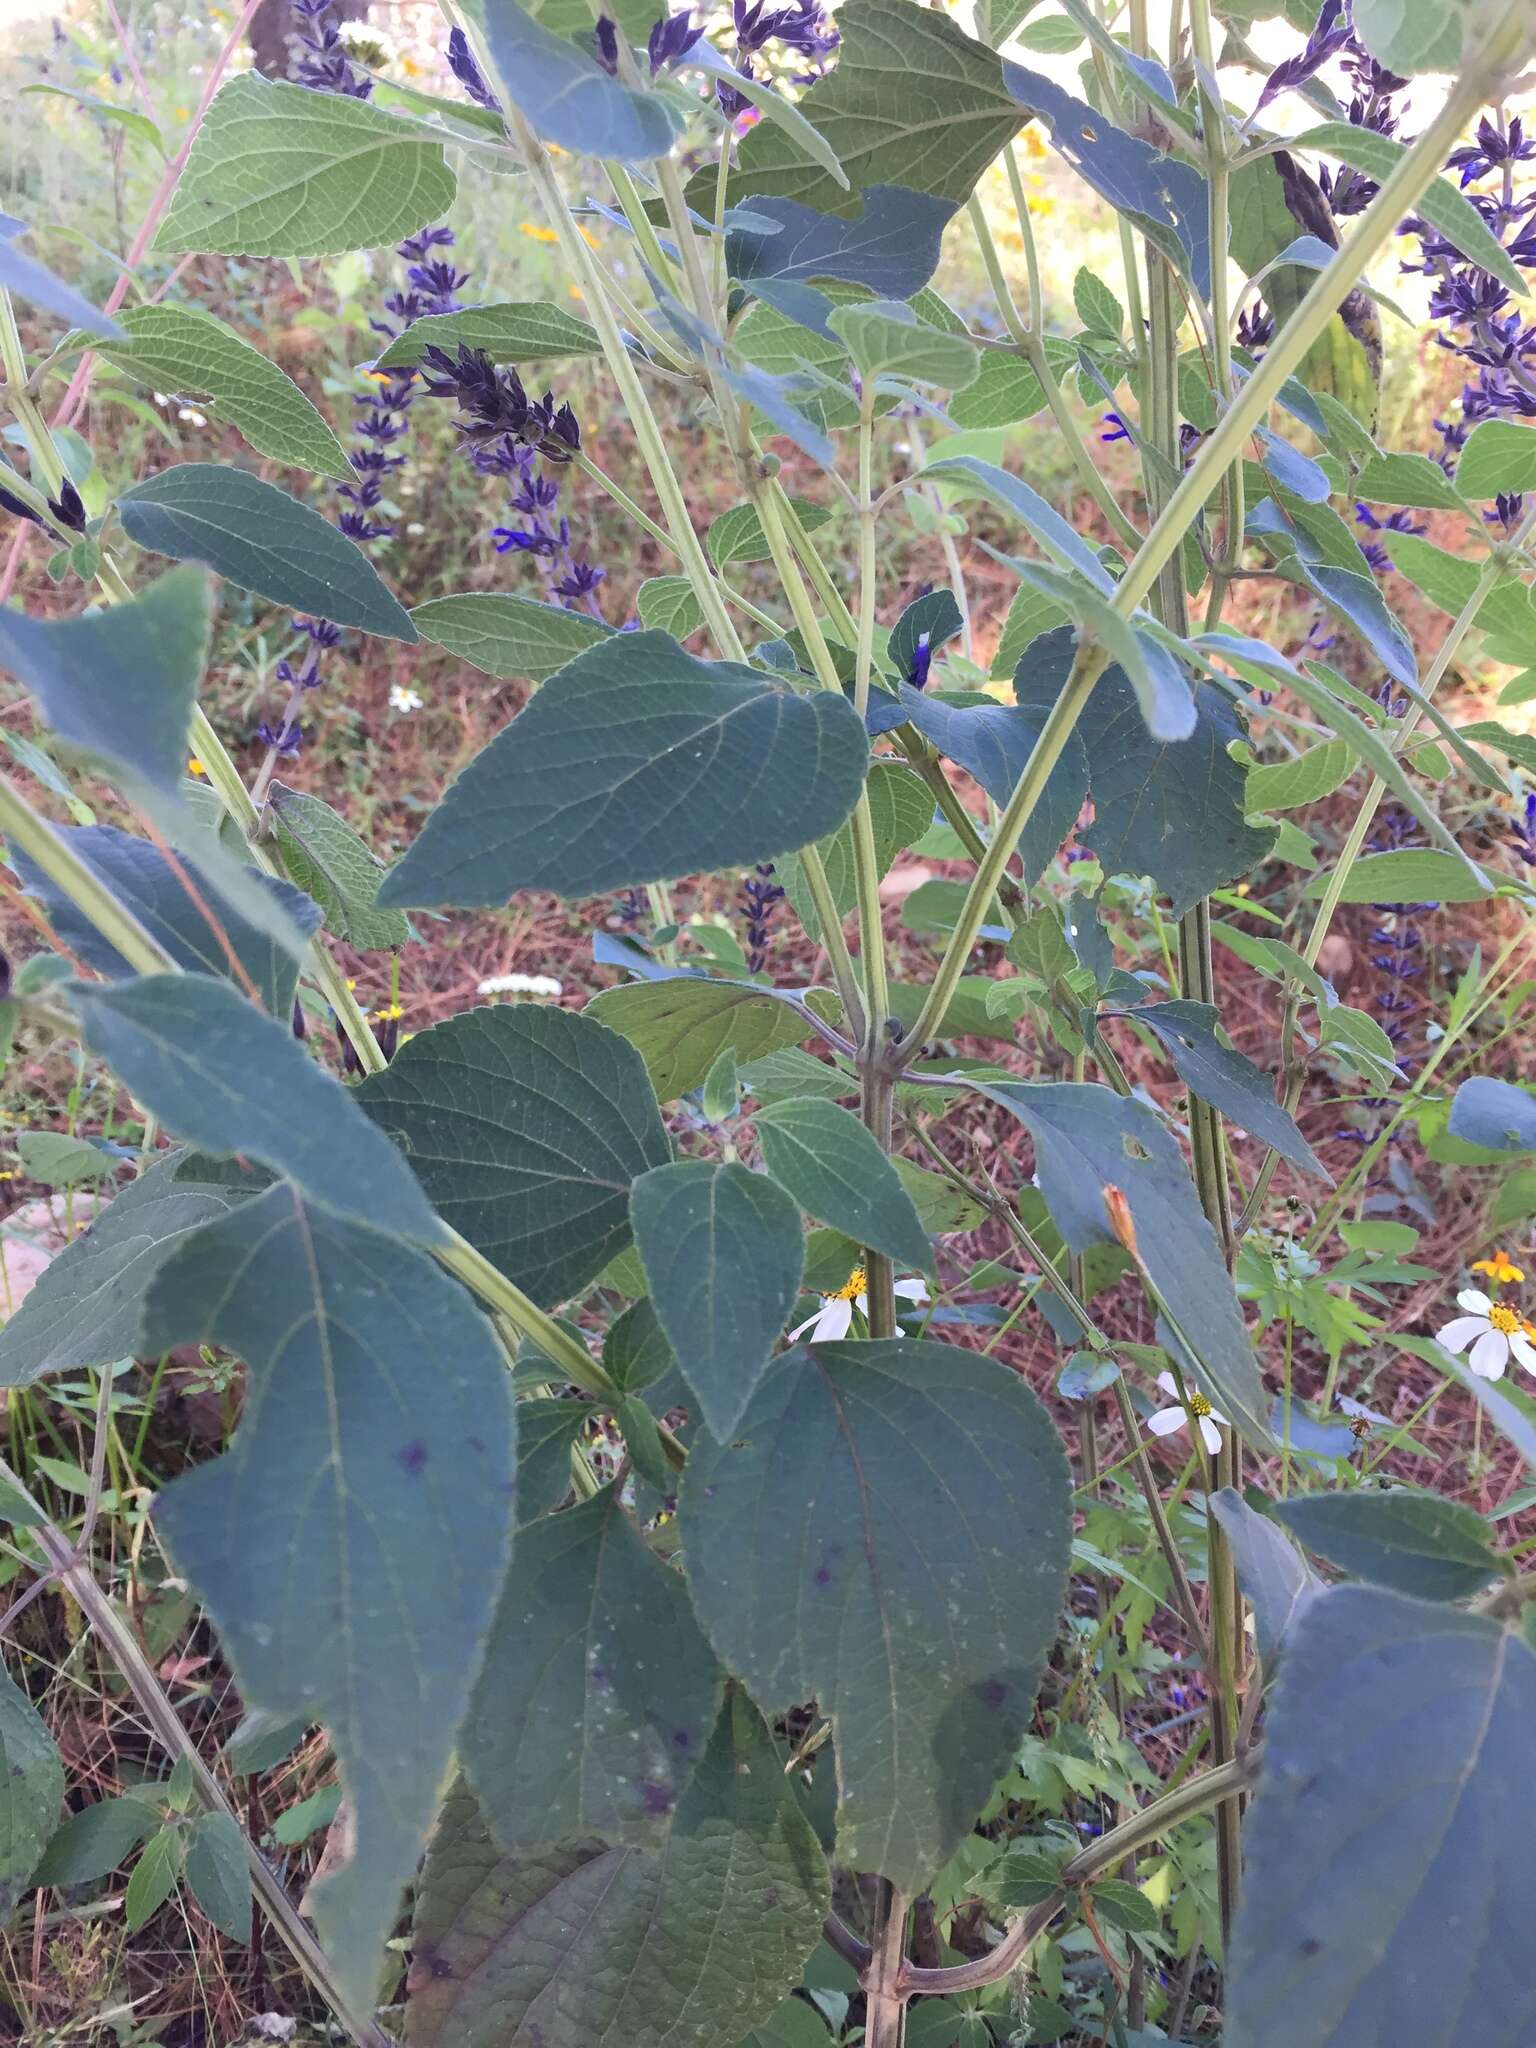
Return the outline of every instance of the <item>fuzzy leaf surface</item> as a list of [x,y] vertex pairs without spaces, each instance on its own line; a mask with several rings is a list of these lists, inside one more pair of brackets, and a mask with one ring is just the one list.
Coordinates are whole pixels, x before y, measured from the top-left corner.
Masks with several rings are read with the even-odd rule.
[[512,1536],[515,1417],[501,1356],[486,1318],[431,1259],[396,1240],[310,1208],[291,1186],[279,1184],[204,1231],[164,1263],[147,1296],[143,1341],[153,1354],[182,1341],[217,1342],[245,1360],[250,1372],[241,1424],[227,1453],[175,1479],[157,1498],[157,1524],[174,1558],[210,1609],[248,1705],[281,1715],[300,1711],[325,1725],[341,1767],[355,1827],[352,1857],[315,1892],[315,1921],[351,1997],[369,2003],[376,1990],[384,1944],[425,1840],[496,1604]]
[[770,1713],[814,1695],[834,1726],[839,1801],[837,1861],[920,1890],[963,1841],[1028,1725],[1040,1671],[1055,1637],[1069,1544],[1068,1472],[1052,1422],[1020,1380],[991,1361],[941,1343],[899,1340],[799,1346],[772,1365],[733,1438],[723,1444],[701,1433],[690,1457],[679,1508],[695,1605],[718,1652]]
[[630,1241],[629,1192],[635,1178],[666,1162],[671,1150],[642,1061],[632,1045],[591,1017],[542,1005],[512,1005],[469,1010],[413,1037],[383,1072],[369,1077],[353,1091],[359,1105],[406,1159],[439,1214],[540,1305],[552,1305],[579,1292]]

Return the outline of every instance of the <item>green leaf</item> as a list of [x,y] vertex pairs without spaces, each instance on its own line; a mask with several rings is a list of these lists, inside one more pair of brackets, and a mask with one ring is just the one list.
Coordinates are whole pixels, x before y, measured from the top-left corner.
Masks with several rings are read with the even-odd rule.
[[278,1185],[204,1231],[165,1262],[148,1293],[143,1340],[152,1355],[179,1342],[216,1342],[245,1360],[250,1376],[241,1424],[227,1453],[176,1478],[156,1497],[157,1526],[177,1564],[209,1608],[248,1704],[279,1714],[302,1710],[325,1725],[340,1765],[356,1832],[352,1858],[313,1892],[315,1920],[350,1999],[371,2005],[387,1937],[433,1816],[496,1601],[511,1540],[516,1418],[492,1329],[468,1296],[429,1259],[397,1240],[308,1208],[292,1188]]
[[652,1553],[611,1485],[590,1500],[526,1526],[518,1536],[516,1568],[506,1582],[459,1746],[464,1769],[498,1846],[511,1855],[594,1834],[611,1845],[663,1846],[677,1805],[708,1745],[719,1713],[724,1678],[694,1616],[681,1574]]
[[1484,420],[1474,427],[1459,456],[1455,474],[1456,491],[1463,497],[1481,501],[1508,494],[1519,494],[1536,487],[1536,430],[1510,421]]
[[681,975],[606,990],[592,999],[584,1012],[628,1039],[639,1051],[659,1103],[667,1103],[701,1085],[722,1051],[731,1050],[741,1065],[802,1042],[811,1031],[800,1011],[771,991],[748,984]]
[[736,1436],[725,1446],[702,1434],[689,1457],[679,1509],[695,1604],[717,1651],[771,1713],[814,1696],[834,1726],[839,1798],[837,1861],[921,1891],[963,1841],[1030,1723],[1037,1680],[1055,1637],[1069,1543],[1068,1471],[1060,1443],[1046,1414],[1018,1377],[989,1360],[944,1344],[901,1340],[799,1346],[771,1366]]
[[845,343],[862,377],[872,380],[888,373],[936,385],[946,391],[962,390],[977,378],[980,360],[975,346],[965,337],[949,334],[920,322],[906,302],[877,300],[866,304],[838,308],[829,316],[828,325]]
[[1481,1515],[1462,1503],[1403,1486],[1380,1491],[1363,1488],[1295,1496],[1272,1504],[1270,1512],[1310,1550],[1355,1576],[1418,1598],[1455,1601],[1479,1591],[1504,1569],[1490,1548],[1488,1529]]
[[612,629],[590,615],[505,593],[463,593],[430,600],[414,609],[411,617],[423,638],[444,647],[457,658],[498,679],[525,678],[540,683],[593,644],[611,637]]
[[782,1763],[752,1705],[736,1692],[727,1701],[662,1849],[607,1846],[587,1838],[521,1857],[499,1857],[467,1793],[451,1794],[433,1841],[418,1894],[409,2016],[412,2048],[679,2048],[729,2048],[780,2005],[818,1943],[830,1893],[824,1858],[783,1774]]
[[55,1829],[65,1790],[64,1767],[52,1738],[30,1699],[0,1666],[0,1923],[8,1922]]
[[1023,357],[989,349],[981,355],[978,377],[967,389],[957,392],[948,410],[956,426],[963,430],[989,430],[1036,417],[1047,405],[1045,390],[1035,372]]
[[12,608],[0,608],[0,662],[38,701],[41,717],[59,738],[101,760],[131,787],[143,784],[174,794],[187,765],[186,733],[207,657],[211,620],[210,588],[200,569],[182,568],[166,574],[130,602],[70,619],[43,622]]
[[381,901],[404,906],[499,904],[520,888],[548,889],[568,897],[768,859],[829,833],[853,811],[867,771],[868,742],[850,703],[825,691],[802,697],[765,681],[758,670],[694,659],[664,633],[640,632],[607,640],[570,662],[460,775],[382,888]]
[[1227,750],[1244,732],[1231,700],[1212,684],[1196,684],[1193,694],[1195,725],[1189,739],[1159,742],[1148,730],[1134,692],[1121,674],[1109,669],[1095,687],[1079,726],[1089,761],[1095,820],[1082,835],[1108,873],[1149,874],[1170,897],[1177,917],[1206,894],[1252,869],[1267,853],[1272,833],[1248,825],[1245,808],[1245,772]]
[[669,1159],[670,1147],[641,1058],[630,1044],[593,1017],[542,1005],[510,1005],[469,1010],[411,1038],[385,1070],[364,1080],[353,1092],[356,1101],[410,1164],[426,1196],[445,1221],[542,1306],[577,1295],[630,1240],[629,1193],[632,1180]]
[[853,192],[849,194],[782,131],[761,122],[744,139],[728,193],[732,205],[760,195],[788,197],[827,214],[856,214],[859,196],[872,186],[894,186],[961,204],[984,170],[1021,125],[1022,117],[1002,83],[997,56],[945,18],[907,0],[848,0],[837,16],[842,39],[836,63],[798,102],[842,166]]
[[203,251],[229,255],[299,257],[339,254],[396,243],[442,216],[455,198],[456,182],[438,143],[422,139],[422,131],[358,99],[277,82],[250,71],[223,84],[200,127],[153,246],[160,257]]
[[427,1243],[441,1241],[445,1232],[397,1149],[371,1124],[346,1089],[310,1059],[286,1025],[260,1012],[228,983],[183,973],[144,977],[115,985],[76,983],[71,991],[87,1045],[164,1124],[214,1156],[247,1155],[295,1181],[311,1198],[342,1215]]
[[[1337,901],[1378,904],[1414,901],[1454,903],[1483,901],[1489,892],[1466,863],[1436,848],[1410,848],[1366,855],[1356,861],[1344,879]],[[1333,878],[1331,871],[1323,870],[1307,884],[1306,896],[1320,895]]]
[[710,1431],[722,1439],[734,1430],[768,1362],[799,1292],[805,1255],[799,1209],[776,1182],[739,1164],[692,1160],[658,1167],[637,1180],[629,1195],[635,1240],[650,1286],[652,1304]]
[[[271,1014],[290,1019],[299,965],[289,948],[247,920],[190,858],[178,857],[175,866],[157,846],[110,826],[54,828],[64,842],[179,965],[189,972],[224,977],[234,975],[231,953]],[[10,858],[28,891],[42,900],[56,934],[85,965],[116,981],[132,976],[133,969],[81,910],[23,853],[14,849]],[[250,870],[250,885],[269,897],[307,937],[319,927],[318,907],[293,884]]]
[[1345,741],[1334,739],[1309,748],[1296,757],[1273,764],[1261,764],[1248,768],[1243,803],[1247,814],[1295,809],[1319,801],[1341,787],[1355,767],[1354,754]]
[[283,865],[291,880],[320,906],[326,928],[339,940],[360,950],[395,950],[406,945],[411,932],[404,913],[379,909],[375,901],[385,869],[366,843],[340,815],[318,798],[273,782],[268,799]]
[[900,1157],[894,1157],[891,1162],[903,1186],[912,1200],[925,1232],[932,1236],[971,1230],[984,1220],[984,1210],[961,1190],[939,1174],[927,1171]]
[[599,65],[589,46],[583,49],[548,29],[513,0],[482,0],[486,34],[499,85],[539,136],[578,155],[615,158],[623,162],[647,162],[670,153],[674,128],[661,96],[632,90]]
[[1290,1114],[1276,1101],[1273,1078],[1219,1038],[1220,1016],[1215,1006],[1184,1000],[1151,1004],[1123,1013],[1154,1032],[1192,1093],[1305,1171],[1331,1181],[1330,1175],[1305,1141]]
[[112,1172],[115,1162],[112,1156],[86,1141],[60,1133],[40,1130],[19,1132],[15,1138],[16,1149],[29,1178],[47,1185],[62,1186],[100,1179]]
[[[157,1808],[144,1798],[126,1796],[99,1800],[66,1816],[49,1841],[33,1876],[36,1885],[63,1888],[94,1882],[116,1869],[160,1825]],[[58,1809],[55,1802],[49,1825]]]
[[910,1196],[874,1137],[851,1112],[818,1098],[795,1098],[759,1108],[754,1119],[764,1162],[769,1172],[809,1215],[911,1269],[932,1270],[933,1252]]
[[739,1082],[745,1092],[761,1103],[772,1103],[793,1096],[822,1095],[831,1101],[852,1096],[858,1093],[857,1081],[850,1073],[830,1065],[797,1048],[787,1048],[755,1059],[739,1069]]
[[1036,1177],[1055,1224],[1073,1252],[1115,1241],[1104,1204],[1105,1187],[1119,1188],[1130,1206],[1141,1262],[1193,1350],[1203,1390],[1255,1448],[1271,1449],[1268,1404],[1229,1274],[1179,1148],[1151,1108],[1096,1085],[1073,1083],[1041,1084],[990,1082],[980,1088],[1025,1123],[1034,1139]]
[[[829,302],[846,303],[846,296],[796,290],[814,280],[860,287],[880,300],[908,301],[915,316],[963,337],[965,328],[933,294],[917,304],[938,264],[944,230],[954,212],[952,203],[897,186],[878,185],[865,189],[862,210],[852,219],[821,213],[784,198],[755,196],[745,211],[763,228],[733,227],[726,245],[730,275],[790,312],[802,312],[808,329],[823,335]],[[725,74],[732,85],[741,75],[733,70]]]
[[1355,478],[1350,488],[1357,498],[1371,504],[1466,511],[1464,495],[1458,486],[1453,486],[1440,466],[1426,455],[1400,452],[1370,457]]
[[[1435,178],[1418,202],[1418,212],[1476,267],[1490,271],[1520,297],[1526,294],[1525,280],[1469,198],[1446,178]],[[1389,137],[1344,121],[1328,121],[1306,131],[1286,145],[1290,150],[1319,151],[1364,172],[1379,182],[1389,177],[1406,152],[1406,145]],[[1426,0],[1388,0],[1388,4],[1424,5]],[[1462,496],[1475,495],[1457,480]]]
[[[763,2022],[743,2036],[735,2048],[827,2048],[829,2037],[826,2025],[808,2000],[792,1995]],[[914,2016],[919,2007],[908,2007],[909,2015]],[[909,2016],[908,2033],[910,2038],[912,2020]]]
[[1536,1660],[1523,1640],[1494,1621],[1375,1588],[1330,1589],[1311,1604],[1292,1632],[1267,1721],[1263,1778],[1245,1833],[1245,1882],[1233,1937],[1226,2031],[1233,2048],[1351,2048],[1410,2041],[1418,2048],[1457,2048],[1471,2040],[1525,2041],[1536,2031],[1536,1986],[1520,1961],[1526,1930],[1521,1884],[1536,1814],[1527,1754],[1536,1701]]
[[180,1242],[208,1222],[225,1216],[242,1197],[237,1189],[176,1179],[184,1155],[173,1154],[158,1161],[122,1189],[86,1230],[72,1239],[39,1276],[22,1303],[0,1329],[0,1386],[24,1386],[47,1373],[65,1368],[108,1364],[133,1353],[138,1335],[142,1297],[155,1273]]
[[991,671],[993,678],[1012,678],[1021,660],[1034,642],[1050,631],[1060,629],[1068,623],[1069,613],[1039,590],[1025,583],[1016,593],[1009,609]]
[[149,1838],[130,1876],[124,1896],[124,1920],[129,1933],[138,1932],[168,1899],[180,1875],[184,1850],[183,1832],[178,1826],[165,1825]]
[[1125,322],[1124,311],[1112,290],[1092,272],[1085,267],[1078,270],[1073,287],[1074,307],[1085,328],[1118,339],[1122,334]]
[[1209,1496],[1209,1509],[1228,1538],[1244,1593],[1253,1610],[1256,1643],[1267,1672],[1272,1672],[1285,1638],[1309,1601],[1321,1590],[1322,1583],[1293,1544],[1268,1516],[1255,1511],[1234,1488],[1226,1487]]
[[[178,464],[130,488],[117,499],[118,514],[130,539],[154,552],[203,563],[225,579],[295,611],[413,644],[421,635],[360,548],[317,511],[248,471],[211,463]],[[113,607],[113,624],[124,608]]]
[[[1387,531],[1383,536],[1395,567],[1442,610],[1458,615],[1472,599],[1482,574],[1478,562],[1453,555],[1418,536]],[[1536,609],[1531,608],[1529,588],[1513,576],[1495,585],[1480,605],[1475,622],[1480,630],[1507,641],[1520,652],[1510,658],[1523,658],[1526,650],[1536,659]]]
[[663,632],[678,640],[686,639],[703,625],[702,607],[691,582],[686,576],[663,576],[649,579],[641,585],[636,597],[636,607],[642,623],[646,628]]
[[1374,59],[1388,70],[1408,76],[1423,72],[1456,73],[1462,55],[1465,29],[1475,16],[1464,0],[1355,0],[1355,34]]
[[134,109],[83,91],[52,83],[39,83],[21,87],[22,96],[39,95],[62,98],[79,106],[151,146],[163,160],[168,154],[160,128],[152,118]]
[[[770,558],[771,550],[755,504],[745,503],[730,508],[713,519],[706,537],[708,551],[717,568],[723,571],[734,563],[763,561]],[[832,517],[829,509],[810,500],[791,496],[789,502],[807,533],[825,524]]]
[[518,1403],[518,1438],[517,1511],[519,1526],[551,1513],[568,1497],[572,1486],[571,1449],[594,1414],[590,1404],[575,1400],[536,1398]]
[[[918,775],[901,761],[875,760],[870,765],[867,792],[878,875],[882,879],[899,853],[916,842],[933,822],[934,797]],[[833,902],[845,917],[856,903],[857,887],[853,824],[851,820],[817,846]],[[797,854],[778,861],[776,873],[808,935],[818,944],[821,940],[821,925]]]
[[376,360],[376,369],[416,365],[431,344],[452,353],[462,346],[489,356],[495,364],[517,364],[602,354],[602,343],[591,324],[551,302],[499,302],[449,313],[425,315],[410,322]]
[[931,461],[920,474],[925,479],[941,479],[961,497],[981,495],[1016,516],[1048,556],[1061,569],[1078,571],[1100,594],[1111,594],[1114,583],[1093,547],[1027,483],[994,465],[969,454]]
[[350,481],[354,474],[346,451],[316,407],[280,368],[220,321],[200,309],[182,305],[146,305],[125,310],[119,319],[127,340],[100,344],[99,353],[144,383],[209,403],[220,416],[230,420],[254,449],[278,461],[331,477]]
[[244,1943],[251,1939],[252,1890],[245,1838],[237,1822],[227,1813],[210,1811],[199,1814],[188,1832],[184,1877],[194,1899],[214,1925],[233,1940]]

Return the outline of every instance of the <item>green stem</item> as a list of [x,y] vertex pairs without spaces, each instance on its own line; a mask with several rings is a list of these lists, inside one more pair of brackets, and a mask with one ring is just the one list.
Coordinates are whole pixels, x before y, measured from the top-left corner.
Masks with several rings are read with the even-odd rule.
[[180,972],[178,964],[121,903],[44,818],[37,814],[7,778],[0,777],[0,829],[8,842],[27,855],[138,973],[150,974]]

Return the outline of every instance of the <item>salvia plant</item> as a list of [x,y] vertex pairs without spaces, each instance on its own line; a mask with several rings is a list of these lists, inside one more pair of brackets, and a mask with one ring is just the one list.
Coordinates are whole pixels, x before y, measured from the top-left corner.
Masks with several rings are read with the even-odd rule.
[[[180,1884],[238,1940],[257,1900],[350,2039],[427,2047],[813,2048],[832,2028],[868,2041],[1221,2039],[1234,2048],[1536,2041],[1526,1929],[1536,1698],[1531,1589],[1473,1508],[1370,1477],[1372,1411],[1337,1386],[1339,1358],[1414,1268],[1402,1130],[1435,1119],[1455,1161],[1536,1151],[1532,1096],[1475,1066],[1478,1020],[1509,1013],[1536,876],[1536,749],[1496,719],[1456,726],[1435,698],[1472,646],[1515,669],[1504,702],[1535,695],[1536,149],[1516,109],[1536,35],[1528,0],[1284,0],[1294,53],[1276,68],[1253,54],[1251,0],[1185,0],[1152,47],[1145,0],[980,0],[970,26],[909,0],[737,0],[730,17],[459,0],[434,89],[384,81],[318,0],[296,0],[293,77],[221,76],[104,311],[44,267],[17,221],[0,242],[7,516],[19,541],[46,542],[56,601],[0,610],[0,664],[30,696],[52,752],[110,781],[134,827],[53,823],[0,777],[7,860],[52,944],[15,971],[6,1028],[75,1040],[140,1107],[138,1169],[0,1331],[0,1385],[99,1371],[103,1435],[116,1362],[192,1343],[245,1368],[232,1443],[155,1498],[154,1533],[214,1624],[246,1705],[247,1759],[324,1728],[346,1801],[304,1918],[175,1713],[125,1609],[6,1467],[14,1555],[72,1596],[175,1768],[127,1827],[60,1815],[63,1767],[22,1688],[0,1692],[0,1898],[106,1869],[140,1843],[138,1918]],[[285,783],[369,635],[531,687],[387,865],[326,802]],[[414,1037],[361,1007],[333,948],[398,955],[419,924],[529,892],[608,904],[596,957],[620,978],[578,1012],[516,973]],[[335,429],[281,369],[194,302],[176,258],[303,259],[372,257],[373,360]],[[496,586],[406,603],[396,490],[425,419],[495,491]],[[217,411],[254,457],[101,478],[73,425],[96,363]],[[1422,1354],[1536,1467],[1536,1428],[1514,1385],[1536,1360],[1502,1255]],[[1383,448],[1379,393],[1394,262],[1430,280],[1432,336],[1465,380],[1426,454]],[[1038,242],[1019,139],[1025,129],[1112,213],[1124,258],[1115,284],[1078,270],[1075,333],[1047,327],[1041,276],[1075,259]],[[198,697],[228,591],[291,634],[247,780]],[[451,223],[466,162],[554,240],[572,296],[527,303],[461,267]],[[932,978],[898,982],[882,931],[881,878],[919,840],[965,868],[934,893]],[[1514,934],[1432,1030],[1418,992],[1436,918],[1498,896]],[[1094,532],[951,436],[1049,414]],[[1119,1725],[1151,1632],[1187,1741],[1162,1780]],[[990,677],[952,540],[972,501],[1013,596]],[[946,545],[956,580],[900,608],[880,582],[882,524],[909,514]],[[1276,993],[1270,1071],[1234,1050],[1214,1002],[1213,945]],[[625,619],[588,539],[605,495],[668,560]],[[1028,1313],[1057,1334],[1073,1450],[989,1334]],[[599,367],[648,483],[628,492],[593,458],[569,366]],[[1294,1120],[1308,1073],[1325,1073],[1356,1151],[1336,1188]],[[719,874],[741,939],[680,948],[672,884]],[[1289,655],[1231,621],[1234,592],[1267,579],[1312,622]],[[1313,870],[1291,935],[1219,914],[1287,865]],[[988,1216],[1011,1249],[973,1288],[940,1285],[941,1239]],[[1340,905],[1377,905],[1353,1003],[1328,978],[1325,946]],[[996,300],[961,317],[931,285],[946,236],[977,251]],[[1354,779],[1347,837],[1326,865],[1287,814]],[[1443,618],[1428,665],[1382,593],[1390,566]],[[1074,400],[1140,465],[1131,509],[1107,491]],[[996,165],[1014,199],[1023,275],[1000,249],[977,184]],[[1321,1411],[1290,1398],[1294,1336],[1329,1361]],[[853,574],[834,574],[814,535],[830,506],[857,534]],[[689,503],[699,463],[738,500],[704,536]],[[1121,1065],[1133,1044],[1182,1088],[1161,1108]],[[786,986],[775,954],[798,925],[824,971]],[[1027,1018],[1039,1072],[955,1048],[1008,1042]],[[965,1136],[1018,1125],[1029,1176]],[[1148,1437],[1188,1454],[1170,1497]],[[656,400],[691,408],[686,464]],[[1032,64],[1075,50],[1077,91]]]

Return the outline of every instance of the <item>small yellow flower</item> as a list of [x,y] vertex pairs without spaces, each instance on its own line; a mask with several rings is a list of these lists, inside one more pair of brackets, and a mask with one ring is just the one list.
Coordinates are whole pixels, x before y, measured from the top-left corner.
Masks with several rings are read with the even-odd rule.
[[19,1178],[18,1171],[12,1169],[0,1170],[0,1181],[9,1181]]
[[1026,155],[1036,159],[1045,159],[1048,154],[1048,147],[1037,126],[1032,122],[1024,128],[1019,139]]
[[186,107],[177,107],[174,111],[174,118],[178,120],[187,120],[191,118],[191,110]]
[[394,1002],[380,1008],[373,1013],[374,1021],[383,1022],[400,1020],[404,1014],[402,1005],[398,1002]]
[[1486,1277],[1496,1285],[1515,1284],[1523,1283],[1526,1277],[1524,1270],[1515,1265],[1503,1250],[1499,1248],[1491,1258],[1473,1262],[1471,1270]]
[[554,230],[539,224],[525,221],[519,224],[519,232],[536,242],[544,244],[555,244],[558,238]]
[[206,778],[207,771],[204,765],[198,757],[192,755],[187,762],[187,773],[194,778]]

